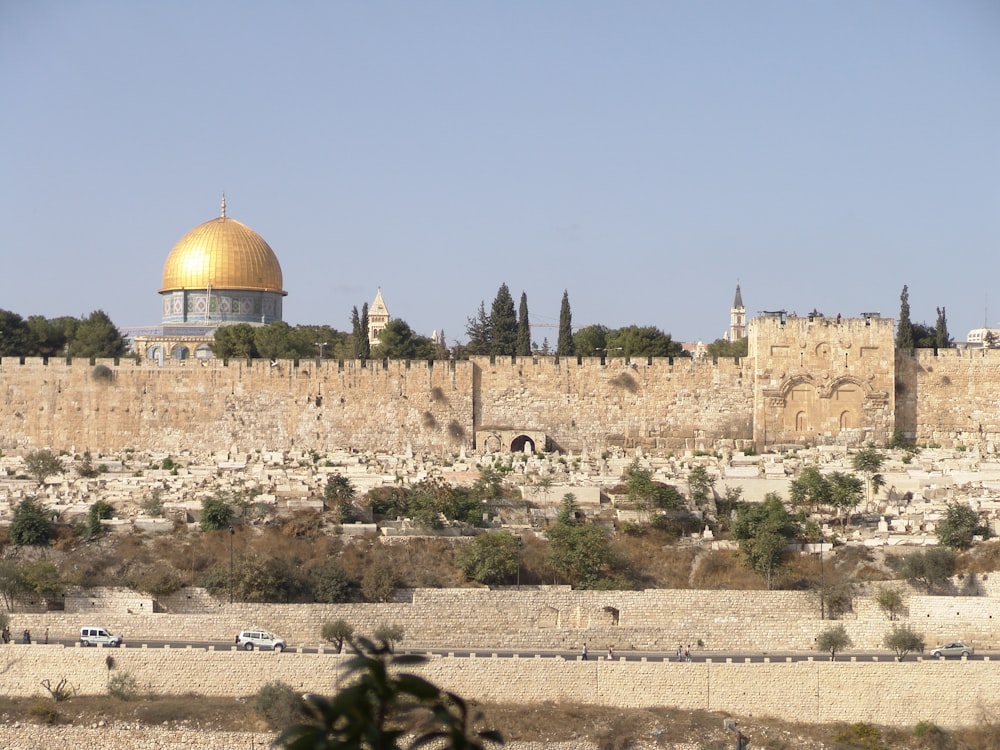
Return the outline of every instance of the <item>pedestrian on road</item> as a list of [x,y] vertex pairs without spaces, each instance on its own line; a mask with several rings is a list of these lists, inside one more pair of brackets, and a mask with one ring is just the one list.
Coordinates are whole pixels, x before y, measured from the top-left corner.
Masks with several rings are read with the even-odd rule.
[[29,630],[25,629],[22,634],[22,642],[25,644],[31,644],[31,635]]
[[677,645],[676,654],[677,660],[680,661],[682,657],[682,646],[683,645],[679,644]]
[[47,644],[49,643],[49,627],[45,627],[44,638],[44,643]]
[[588,658],[588,652],[586,643],[584,643],[582,647],[582,660],[587,660]]
[[608,659],[613,661],[614,657],[614,646],[613,644],[609,646],[608,653]]
[[691,661],[691,649],[690,644],[687,644],[686,648],[685,649],[685,660],[687,661]]

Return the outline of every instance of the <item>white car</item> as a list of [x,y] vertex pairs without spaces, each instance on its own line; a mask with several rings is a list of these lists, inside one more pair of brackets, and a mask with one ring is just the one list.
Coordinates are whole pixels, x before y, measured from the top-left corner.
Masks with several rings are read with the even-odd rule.
[[968,646],[962,642],[953,642],[948,644],[937,647],[931,650],[930,655],[935,658],[942,657],[953,656],[968,657],[974,654],[974,649],[970,646]]
[[256,629],[248,629],[240,631],[235,640],[236,646],[244,650],[251,651],[255,648],[262,649],[271,649],[277,652],[282,652],[286,647],[286,643],[284,639],[267,631]]
[[120,647],[123,640],[121,636],[112,634],[105,628],[98,626],[85,626],[80,628],[80,642],[83,647],[99,644],[112,647]]

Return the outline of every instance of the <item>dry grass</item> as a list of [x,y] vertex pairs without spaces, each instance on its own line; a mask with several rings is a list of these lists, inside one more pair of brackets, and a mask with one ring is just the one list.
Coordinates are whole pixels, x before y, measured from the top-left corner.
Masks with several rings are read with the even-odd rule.
[[[626,709],[547,702],[533,705],[503,704],[473,704],[472,708],[481,715],[477,728],[498,728],[508,741],[541,742],[591,742],[603,750],[625,750],[641,743],[648,746],[670,742],[695,744],[704,750],[732,748],[735,737],[724,729],[724,719],[735,719],[756,750],[847,750],[851,748],[875,748],[879,750],[983,750],[1000,747],[1000,726],[988,716],[978,728],[945,732],[932,725],[907,730],[860,724],[807,725],[753,717],[734,717],[727,714],[657,708],[647,709]],[[57,705],[45,699],[0,697],[0,722],[55,723],[85,726],[104,720],[108,723],[173,727],[206,731],[243,731],[271,733],[264,719],[253,709],[254,697],[212,698],[201,696],[145,697],[129,702],[103,696],[77,697]]]

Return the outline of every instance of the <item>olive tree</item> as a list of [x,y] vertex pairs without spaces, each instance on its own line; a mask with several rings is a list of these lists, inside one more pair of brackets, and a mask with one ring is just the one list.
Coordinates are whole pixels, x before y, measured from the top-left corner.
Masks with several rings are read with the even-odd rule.
[[883,645],[896,653],[897,657],[901,660],[910,652],[924,652],[925,644],[923,637],[906,625],[897,627],[895,626],[886,635],[883,641]]
[[24,459],[27,473],[38,482],[39,486],[43,484],[48,477],[64,472],[61,460],[51,451],[46,449],[29,452]]
[[336,619],[338,620],[323,623],[321,627],[321,637],[325,640],[335,645],[338,653],[342,652],[344,642],[351,639],[354,633],[353,627],[343,619]]
[[853,645],[853,643],[844,626],[840,624],[821,631],[816,640],[816,648],[820,651],[825,652],[829,652],[831,661],[835,660],[835,653]]

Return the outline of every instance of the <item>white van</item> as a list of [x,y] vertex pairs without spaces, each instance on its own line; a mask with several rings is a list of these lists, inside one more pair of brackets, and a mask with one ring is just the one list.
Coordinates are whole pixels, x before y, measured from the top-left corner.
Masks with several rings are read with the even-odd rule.
[[97,626],[85,626],[80,628],[80,641],[82,646],[87,646],[101,644],[106,646],[115,647],[121,646],[123,640],[121,636],[111,634],[107,629]]

